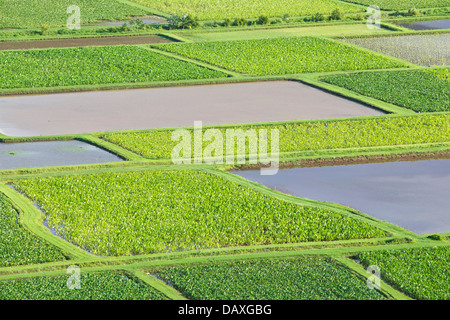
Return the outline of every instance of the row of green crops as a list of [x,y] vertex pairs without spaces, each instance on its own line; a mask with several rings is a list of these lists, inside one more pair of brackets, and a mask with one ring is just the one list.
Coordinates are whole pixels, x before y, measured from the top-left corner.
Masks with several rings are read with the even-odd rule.
[[[429,114],[416,116],[394,117],[390,118],[384,117],[368,119],[337,120],[331,121],[316,121],[267,125],[250,125],[236,126],[235,129],[241,129],[245,132],[252,128],[257,132],[261,129],[267,129],[268,135],[267,148],[271,151],[271,129],[279,129],[279,149],[280,153],[310,150],[386,146],[425,143],[450,142],[450,131],[444,129],[450,126],[450,115],[446,114],[433,115]],[[153,130],[145,132],[117,133],[108,134],[103,137],[109,141],[148,158],[158,158],[171,159],[172,152],[179,142],[172,140],[172,130]],[[224,144],[226,144],[227,128],[220,128]],[[210,146],[212,142],[203,142],[204,149]],[[192,142],[195,135],[191,134]],[[226,155],[226,145],[223,149]],[[190,146],[195,146],[193,141]]]
[[324,14],[329,14],[334,10],[339,8],[343,12],[361,12],[362,10],[354,6],[327,0],[254,0],[250,1],[242,0],[168,0],[164,1],[154,0],[132,0],[132,1],[158,10],[166,13],[179,15],[190,14],[202,20],[245,18],[256,18],[262,15],[273,17],[282,17],[286,14],[293,16],[299,16],[312,15],[318,12]]
[[303,73],[390,68],[405,67],[403,63],[391,59],[371,52],[359,50],[358,48],[335,41],[327,39],[311,37],[288,37],[287,38],[248,40],[166,44],[155,46],[160,49],[207,62],[217,66],[244,74],[261,75],[292,74]]
[[41,50],[13,51],[0,52],[0,88],[4,89],[17,88],[46,87],[78,85],[87,85],[121,83],[132,83],[154,81],[164,81],[226,77],[226,74],[162,55],[137,46],[108,46],[106,47],[91,47]]
[[354,44],[377,52],[395,57],[422,66],[444,66],[450,64],[450,34],[434,34],[429,35],[421,35],[399,36],[368,38],[352,39],[343,40],[344,42]]
[[316,257],[302,257],[298,258],[278,259],[268,259],[228,262],[195,266],[171,267],[158,271],[157,275],[191,299],[206,300],[337,300],[349,299],[354,300],[378,300],[386,298],[375,290],[370,290],[362,279],[356,276],[343,266],[328,258]]
[[406,10],[414,7],[417,8],[430,8],[443,7],[450,6],[450,0],[394,0],[396,1],[388,0],[345,0],[343,1],[354,3],[361,4],[369,6],[372,5],[376,5],[382,9],[391,10]]
[[412,297],[417,299],[434,300],[450,300],[450,247],[446,247],[425,248],[398,250],[387,250],[370,252],[366,252],[359,255],[361,262],[366,265],[376,265],[380,268],[381,276],[394,286]]
[[68,289],[76,283],[72,273],[65,276],[41,277],[4,281],[0,281],[0,300],[163,300],[164,298],[161,294],[141,282],[135,280],[125,273],[111,272],[83,273],[83,269],[80,269],[80,277],[79,288]]
[[[359,93],[363,95],[368,96],[400,106],[419,112],[450,111],[450,81],[442,79],[446,72],[436,70],[436,76],[433,72],[419,71],[403,71],[381,72],[366,72],[353,74],[329,76],[324,78],[324,81]],[[449,69],[444,69],[447,73]]]
[[3,194],[0,194],[0,267],[48,262],[52,261],[65,260],[66,258],[61,251],[33,235],[22,227],[18,221],[18,214],[13,208],[11,204]]
[[147,10],[142,9],[128,5],[116,0],[12,0],[0,0],[0,29],[5,28],[39,28],[44,24],[51,26],[65,26],[68,19],[74,12],[67,13],[68,6],[77,5],[80,9],[81,24],[85,24],[102,20],[122,20],[131,18],[133,16],[143,16],[147,14]]
[[278,199],[213,174],[191,170],[152,170],[142,172],[108,173],[22,180],[15,183],[15,187],[38,203],[42,210],[47,213],[48,223],[57,233],[78,246],[93,253],[103,255],[126,255],[245,245],[257,245],[329,240],[366,238],[384,236],[384,232],[376,227],[357,219],[322,208],[306,207]]
[[437,69],[428,69],[424,71],[435,76],[442,80],[444,80],[450,82],[450,68],[441,68]]

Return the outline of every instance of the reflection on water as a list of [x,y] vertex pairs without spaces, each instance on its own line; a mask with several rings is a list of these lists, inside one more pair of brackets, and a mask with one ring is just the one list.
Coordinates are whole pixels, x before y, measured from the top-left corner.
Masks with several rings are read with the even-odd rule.
[[439,20],[425,21],[409,23],[402,23],[398,25],[414,30],[427,30],[446,29],[450,29],[450,19],[445,19],[443,20]]
[[89,144],[78,141],[51,141],[49,142],[5,143],[0,143],[0,170],[11,169],[37,167],[74,165],[112,162],[121,161],[121,159],[115,155]]
[[337,203],[351,207],[371,216],[403,227],[419,234],[450,232],[450,159],[442,160],[409,161],[324,167],[283,169],[273,176],[261,176],[259,170],[243,171],[236,171],[232,173],[282,192],[309,199]]

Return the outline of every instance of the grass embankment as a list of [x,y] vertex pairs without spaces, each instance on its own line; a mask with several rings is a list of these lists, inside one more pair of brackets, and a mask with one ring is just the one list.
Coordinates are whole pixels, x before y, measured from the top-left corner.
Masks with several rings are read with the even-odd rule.
[[19,265],[41,263],[66,260],[67,258],[60,249],[55,247],[33,234],[28,230],[24,229],[20,222],[18,213],[13,207],[7,198],[1,192],[0,195],[0,267],[5,267]]

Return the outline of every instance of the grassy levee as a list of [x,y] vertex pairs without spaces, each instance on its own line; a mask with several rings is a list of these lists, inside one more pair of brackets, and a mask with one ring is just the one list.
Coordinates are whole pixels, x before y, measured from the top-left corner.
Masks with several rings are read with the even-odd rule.
[[43,213],[37,209],[29,199],[16,192],[6,185],[0,183],[0,191],[10,199],[13,205],[19,212],[20,221],[23,226],[31,232],[51,244],[63,250],[64,253],[73,259],[82,258],[88,258],[92,256],[86,252],[72,245],[60,238],[54,236],[43,224],[45,217]]
[[400,107],[393,104],[359,94],[353,91],[318,80],[317,75],[311,76],[306,75],[304,76],[298,76],[298,79],[302,82],[310,85],[332,94],[338,95],[353,101],[365,104],[371,107],[382,110],[389,113],[404,114],[414,114],[415,112],[406,108]]
[[231,77],[239,77],[243,76],[242,74],[235,72],[210,64],[209,63],[186,57],[173,53],[161,50],[158,49],[153,46],[142,45],[138,45],[148,50],[168,57],[175,58],[182,61],[198,65],[212,70],[221,72],[227,74]]
[[133,268],[127,268],[130,272],[137,277],[142,281],[158,291],[164,295],[171,300],[187,300],[182,294],[172,287],[168,285],[163,281],[151,275],[149,275],[144,272],[140,270],[137,270]]
[[[369,279],[372,274],[367,273],[365,269],[353,260],[345,257],[339,256],[333,256],[333,258],[340,262],[343,265],[365,279]],[[380,291],[386,294],[390,297],[395,300],[413,300],[413,299],[399,291],[390,286],[389,284],[384,281],[380,279]]]
[[145,161],[145,158],[127,150],[120,147],[116,145],[92,135],[82,135],[75,139],[81,141],[91,144],[114,154],[126,160],[135,161]]

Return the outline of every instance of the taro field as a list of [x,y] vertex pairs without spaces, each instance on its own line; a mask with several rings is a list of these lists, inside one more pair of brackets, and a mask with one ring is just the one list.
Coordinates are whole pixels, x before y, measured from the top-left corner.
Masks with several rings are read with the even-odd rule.
[[[339,300],[329,308],[334,316],[345,300],[449,300],[450,217],[444,209],[449,207],[450,105],[449,30],[415,30],[403,28],[398,24],[449,19],[450,1],[282,0],[165,0],[42,0],[0,1],[0,268],[0,300],[144,300],[146,310],[167,312],[168,316],[200,312],[208,316],[207,309],[188,309],[192,300],[216,301],[222,311],[222,300],[254,305],[273,300],[273,315],[279,318],[308,306],[298,300]],[[367,27],[367,5],[378,5],[382,10],[381,29]],[[80,8],[80,29],[69,29],[70,5]],[[307,192],[333,185],[335,191],[324,196]],[[57,147],[44,142],[78,142],[71,147]],[[340,201],[333,196],[340,195],[359,202]],[[289,169],[302,170],[301,180]],[[391,170],[378,169],[389,162]],[[427,210],[413,205],[419,201]],[[226,315],[210,313],[211,318]]]

